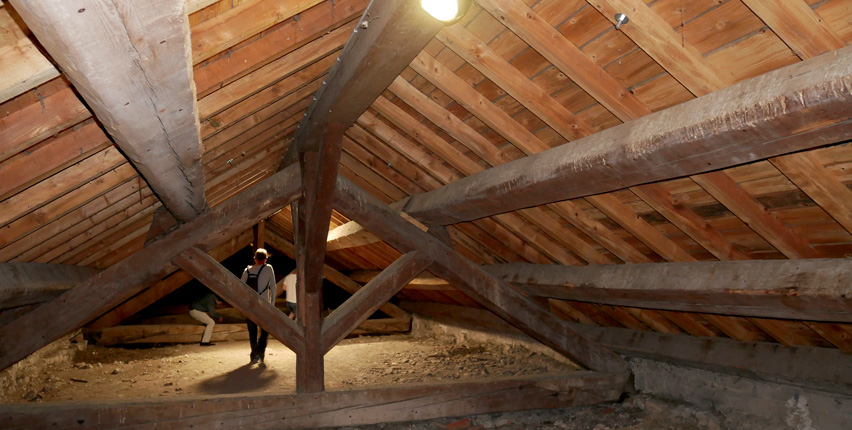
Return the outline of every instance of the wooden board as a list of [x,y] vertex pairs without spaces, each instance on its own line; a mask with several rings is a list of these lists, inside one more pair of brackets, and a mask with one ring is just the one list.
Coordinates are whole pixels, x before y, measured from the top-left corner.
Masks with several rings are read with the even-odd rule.
[[446,381],[440,384],[422,384],[403,386],[387,386],[355,391],[334,391],[306,394],[203,397],[174,400],[83,403],[61,402],[34,404],[0,404],[0,424],[7,430],[87,429],[123,427],[135,429],[168,427],[174,429],[205,428],[219,426],[223,428],[290,429],[353,426],[488,413],[589,405],[618,400],[626,383],[626,375],[589,372],[576,372],[567,374],[548,374],[524,377],[493,378],[486,380]]
[[4,102],[51,79],[59,76],[59,72],[37,49],[14,20],[7,9],[0,4],[0,57],[0,103]]

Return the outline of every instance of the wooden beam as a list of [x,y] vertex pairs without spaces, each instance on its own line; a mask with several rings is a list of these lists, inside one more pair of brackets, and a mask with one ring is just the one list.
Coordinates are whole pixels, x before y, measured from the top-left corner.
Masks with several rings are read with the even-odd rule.
[[247,229],[259,220],[264,219],[295,199],[301,188],[297,168],[293,167],[282,171],[234,197],[194,220],[189,222],[85,282],[0,329],[0,340],[5,345],[0,354],[0,370],[4,369],[67,333],[83,325],[131,297],[151,283],[160,279],[171,270],[171,260],[182,251],[193,246],[207,251],[227,238],[234,236]]
[[565,74],[580,87],[605,107],[615,116],[625,122],[651,113],[651,110],[608,73],[599,66],[577,47],[533,10],[520,0],[481,0],[477,3],[511,30]]
[[774,318],[819,321],[852,322],[852,263],[844,259],[810,259],[806,260],[762,260],[678,263],[660,263],[581,267],[514,263],[483,267],[485,271],[498,278],[514,284],[522,291],[529,295],[630,307]]
[[837,142],[847,138],[852,127],[848,119],[852,113],[852,96],[842,90],[852,83],[852,46],[813,59],[782,68],[697,99],[599,132],[574,142],[467,177],[445,187],[412,197],[404,211],[427,224],[450,224],[546,203],[602,193],[640,184],[674,178],[732,166]]
[[72,89],[63,84],[64,88],[55,93],[40,97],[39,101],[9,114],[0,119],[0,162],[4,161],[52,135],[56,135],[61,131],[88,118],[92,115],[79,99]]
[[848,232],[852,233],[852,191],[825,167],[825,163],[816,151],[800,153],[769,159],[780,171],[841,225]]
[[341,123],[344,130],[349,127],[404,69],[442,27],[443,23],[433,18],[421,8],[418,1],[373,1],[367,8],[352,35],[338,58],[338,62],[329,72],[326,83],[318,92],[314,102],[303,119],[294,139],[293,148],[283,162],[282,167],[296,160],[296,152],[308,147],[317,147],[327,123]]
[[260,248],[265,248],[265,222],[266,221],[262,220],[253,226],[253,239],[254,237],[253,243],[255,249]]
[[248,427],[255,429],[291,429],[357,426],[465,415],[590,405],[618,400],[627,381],[624,374],[573,372],[568,374],[546,374],[533,376],[490,378],[486,380],[446,381],[435,383],[390,386],[349,391],[332,391],[316,394],[278,394],[223,396],[188,399],[61,404],[57,403],[17,404],[0,404],[0,415],[5,429],[45,430],[59,428],[113,428],[125,426],[142,427],[209,428],[218,425],[231,428]]
[[204,194],[204,178],[200,162],[201,152],[192,69],[188,53],[191,48],[185,0],[162,0],[142,6],[129,3],[118,5],[88,0],[77,3],[48,3],[30,0],[11,0],[12,4],[51,56],[60,66],[121,149],[136,167],[168,209],[179,221],[187,221],[208,209]]
[[322,350],[325,354],[349,333],[370,317],[383,304],[395,295],[409,282],[431,264],[430,258],[415,250],[402,256],[384,270],[380,275],[373,279],[328,316],[322,327]]
[[325,248],[331,216],[335,182],[339,165],[344,128],[343,124],[335,122],[325,124],[326,130],[318,147],[308,146],[298,153],[303,187],[302,197],[293,211],[298,279],[299,318],[305,333],[305,348],[302,354],[297,355],[297,392],[318,392],[324,389],[324,380],[322,341],[322,276],[325,256],[326,252]]
[[[323,273],[325,278],[329,281],[351,294],[355,294],[361,287],[361,286],[342,273],[330,266],[324,264]],[[295,260],[296,258],[294,245],[280,236],[276,231],[270,235],[269,239],[272,246],[288,255],[291,258]],[[410,319],[410,315],[405,311],[390,303],[387,303],[378,309],[393,318]]]
[[653,183],[630,188],[634,193],[699,244],[720,260],[744,260],[751,258],[733,244],[720,232],[707,223],[702,217],[687,207],[660,184]]
[[[181,269],[168,275],[125,302],[99,317],[86,326],[90,329],[100,329],[114,326],[154,303],[188,282],[192,280],[192,276]],[[220,261],[230,256],[251,243],[251,234],[248,230],[235,236],[208,252],[213,258]]]
[[694,176],[691,178],[706,191],[730,210],[746,224],[788,258],[817,258],[821,256],[819,251],[811,247],[807,240],[794,231],[776,216],[770,212],[750,194],[742,188],[728,175],[723,170]]
[[329,231],[327,239],[326,250],[332,251],[361,246],[381,241],[381,239],[363,228],[357,222],[351,221]]
[[503,282],[490,276],[442,242],[404,220],[395,212],[344,178],[337,179],[336,207],[347,216],[377,234],[401,252],[418,250],[434,260],[430,272],[445,279],[481,304],[487,307],[529,335],[573,359],[580,364],[597,370],[620,371],[626,370],[625,364],[621,358],[609,351],[588,342],[573,330],[569,330],[550,314]]
[[263,297],[252,290],[238,278],[203,251],[196,248],[190,248],[180,253],[173,261],[192,275],[255,323],[297,354],[303,353],[305,348],[305,337],[300,327],[272,304]]
[[800,0],[794,1],[776,2],[768,0],[745,0],[742,2],[761,19],[802,59],[810,58],[826,52],[844,47],[846,43],[832,31],[830,27],[818,16],[807,2]]
[[0,310],[8,308],[46,302],[62,293],[77,284],[85,281],[99,272],[97,269],[86,267],[33,263],[0,263]]
[[8,8],[0,7],[0,28],[4,29],[0,35],[0,103],[4,102],[37,86],[59,76],[59,72],[55,68],[26,36],[23,31],[10,14]]
[[490,47],[462,26],[456,25],[444,29],[438,34],[437,38],[458,55],[498,85],[509,94],[538,117],[566,140],[572,141],[594,133],[595,129],[562,105],[543,89],[536,84],[502,57]]
[[192,32],[192,64],[196,64],[249,38],[254,36],[272,26],[302,12],[319,3],[322,0],[252,0],[240,4],[213,18],[205,21],[195,26]]
[[[624,355],[645,358],[772,382],[852,394],[852,363],[847,355],[835,349],[804,347],[785,347],[775,343],[761,342],[745,342],[722,338],[701,338],[692,336],[664,334],[629,329],[596,327],[575,323],[566,324]],[[504,333],[517,331],[488,312],[480,309],[421,302],[402,302],[403,306],[412,312],[440,320],[463,322],[482,329]]]
[[691,45],[683,43],[683,39],[668,23],[641,0],[586,0],[589,4],[600,12],[603,16],[614,24],[616,13],[627,13],[635,25],[623,25],[620,30],[633,41],[667,71],[688,90],[697,96],[702,96],[729,85],[730,79],[722,79],[698,50]]

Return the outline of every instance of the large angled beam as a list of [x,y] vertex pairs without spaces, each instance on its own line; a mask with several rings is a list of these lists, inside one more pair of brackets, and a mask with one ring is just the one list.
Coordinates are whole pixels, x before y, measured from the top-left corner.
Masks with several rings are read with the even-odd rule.
[[803,62],[788,66],[684,103],[602,131],[568,144],[474,174],[441,188],[412,197],[404,211],[426,224],[443,225],[476,219],[532,206],[611,191],[637,185],[725,168],[792,152],[835,143],[852,137],[852,95],[848,90],[852,82],[852,47],[847,47]]
[[[126,319],[141,311],[193,279],[191,275],[184,271],[176,269],[174,273],[152,285],[115,308],[97,318],[87,325],[87,329],[94,330],[116,326]],[[251,245],[251,231],[244,232],[226,241],[209,251],[209,255],[219,261],[226,259],[245,247]]]
[[595,370],[608,371],[626,371],[626,364],[618,355],[589,341],[563,324],[554,316],[503,282],[489,275],[450,247],[407,221],[394,211],[345,178],[339,177],[337,181],[337,190],[335,207],[347,216],[381,237],[401,252],[419,251],[434,261],[428,270],[446,280],[504,319],[534,338],[571,358],[577,363]]
[[622,306],[681,311],[816,321],[852,322],[852,262],[845,259],[806,259],[802,260],[760,260],[707,262],[634,264],[582,267],[517,263],[489,266],[482,268],[493,276],[514,284],[528,295]]
[[186,250],[177,256],[174,261],[239,311],[255,322],[298,355],[304,351],[304,336],[300,328],[294,321],[287,317],[267,300],[252,290],[248,286],[204,252],[194,247]]
[[128,299],[152,283],[159,280],[173,269],[171,262],[178,254],[193,246],[206,251],[249,228],[258,221],[266,218],[295,199],[301,189],[297,166],[292,166],[253,186],[150,244],[146,247],[35,310],[0,328],[0,342],[4,345],[0,352],[0,370],[4,369],[67,333],[78,328]]
[[190,220],[206,210],[196,98],[190,58],[190,33],[185,0],[157,0],[153,3],[113,2],[86,0],[75,2],[45,2],[34,0],[11,0],[12,4],[51,56],[57,62],[121,149],[145,179],[169,211],[180,221]]
[[0,263],[0,310],[15,307],[46,302],[61,294],[76,284],[80,283],[97,274],[100,270],[94,268],[54,264],[28,263]]
[[325,123],[341,123],[344,129],[348,128],[405,68],[444,25],[423,11],[418,1],[372,0],[352,35],[332,68],[297,130],[292,147],[284,161],[282,167],[296,161],[295,152],[318,146],[325,129]]
[[356,328],[414,278],[431,264],[431,259],[419,252],[415,251],[403,255],[388,267],[334,311],[323,324],[322,335],[322,350],[325,354],[349,333]]

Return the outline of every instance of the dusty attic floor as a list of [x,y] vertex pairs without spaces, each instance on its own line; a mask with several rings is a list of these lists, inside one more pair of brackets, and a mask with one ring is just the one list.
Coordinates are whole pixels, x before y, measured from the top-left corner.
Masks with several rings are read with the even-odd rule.
[[[211,348],[194,345],[176,345],[152,348],[109,348],[91,346],[77,353],[75,361],[67,366],[47,369],[31,388],[2,394],[1,402],[32,402],[74,400],[132,399],[258,392],[295,392],[295,354],[276,341],[270,341],[265,366],[249,366],[248,342],[220,342]],[[454,379],[570,371],[575,368],[571,364],[521,347],[469,341],[459,344],[455,338],[397,336],[347,339],[326,355],[326,385],[328,389],[360,388],[393,383],[427,382]],[[710,412],[640,396],[631,397],[623,403],[580,408],[448,418],[409,423],[385,424],[339,428],[347,430],[383,429],[388,430],[540,429],[587,430],[672,430],[761,429],[742,422],[727,424],[730,420]]]
[[[46,369],[40,381],[16,392],[5,393],[0,400],[6,402],[127,399],[266,392],[295,393],[295,354],[277,341],[270,340],[263,366],[249,364],[249,346],[247,341],[221,342],[209,348],[197,345],[172,345],[153,348],[108,348],[91,345],[76,354],[75,361],[62,368]],[[575,368],[572,364],[516,346],[505,346],[473,342],[458,344],[454,338],[397,336],[349,338],[330,351],[325,357],[326,387],[330,389],[361,388],[395,383],[430,382],[454,379],[570,371]]]

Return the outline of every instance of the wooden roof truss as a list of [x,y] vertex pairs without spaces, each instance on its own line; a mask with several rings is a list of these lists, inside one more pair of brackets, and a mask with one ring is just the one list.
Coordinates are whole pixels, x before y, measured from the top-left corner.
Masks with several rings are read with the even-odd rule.
[[[49,292],[3,291],[4,302],[24,306],[0,325],[0,368],[6,368],[75,328],[112,326],[196,277],[297,353],[297,395],[205,401],[185,423],[254,419],[258,427],[278,425],[283,415],[295,426],[337,423],[349,408],[368,405],[353,422],[369,422],[376,409],[400,418],[438,416],[466,404],[463,397],[490,399],[504,387],[535,386],[529,397],[571,391],[578,381],[600,388],[573,404],[618,397],[627,374],[623,355],[655,358],[762,379],[849,393],[851,368],[842,352],[803,347],[780,350],[763,341],[852,349],[845,323],[851,322],[850,266],[806,237],[749,187],[732,168],[760,161],[783,174],[847,234],[852,232],[852,193],[817,149],[852,137],[852,55],[843,35],[804,1],[747,0],[712,6],[691,20],[730,9],[764,24],[797,60],[751,79],[720,67],[706,46],[686,42],[684,9],[679,30],[661,6],[635,0],[574,0],[575,14],[587,16],[589,32],[631,49],[625,54],[658,74],[632,83],[557,24],[571,8],[512,0],[481,0],[460,24],[443,28],[411,2],[350,0],[250,1],[232,9],[213,2],[164,0],[146,13],[126,2],[107,6],[95,1],[45,5],[28,0],[9,0],[93,112],[60,80],[41,84],[53,66],[29,61],[34,81],[3,83],[6,88],[41,85],[40,109],[26,107],[0,120],[0,168],[17,174],[0,185],[5,214],[0,214],[0,255],[7,261],[46,261],[105,267],[69,290],[67,283]],[[518,380],[453,388],[425,387],[351,393],[325,393],[323,355],[378,308],[395,318],[409,315],[386,301],[394,296],[486,308],[513,326],[595,372],[547,384]],[[297,325],[251,292],[217,262],[251,241],[249,228],[268,219],[268,225],[256,228],[253,244],[269,241],[297,260],[302,318]],[[42,425],[125,416],[128,406],[88,406],[68,410],[0,407],[12,426],[51,412]],[[66,224],[89,222],[104,235],[82,255],[61,257],[83,240],[80,232],[60,233],[54,223],[42,228],[44,213]],[[323,275],[354,294],[344,305],[323,320],[321,289]],[[705,215],[707,208],[681,201],[688,193],[734,214],[735,229]],[[762,261],[728,233],[737,228],[783,260]],[[500,324],[433,304],[415,303],[412,308],[487,325]],[[159,422],[183,419],[181,401],[156,406]],[[119,235],[135,237],[136,251],[122,255],[105,243]],[[34,213],[18,193],[26,188],[46,197]],[[137,178],[92,118],[93,113],[140,174]],[[631,24],[603,34],[620,11],[630,11]],[[381,272],[342,274],[336,267],[376,266]],[[207,14],[190,32],[186,9]],[[758,361],[780,353],[784,364],[766,367]],[[18,154],[37,144],[38,164]],[[136,423],[144,423],[146,406],[133,405]],[[109,171],[97,177],[86,172],[87,163]],[[837,364],[816,370],[807,365],[816,359]],[[56,184],[76,183],[74,192],[56,192]],[[445,408],[419,404],[424,399],[443,399]],[[18,253],[8,245],[43,242]],[[308,392],[326,398],[314,410]],[[11,126],[30,117],[45,125]],[[314,417],[292,418],[294,410]]]

